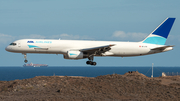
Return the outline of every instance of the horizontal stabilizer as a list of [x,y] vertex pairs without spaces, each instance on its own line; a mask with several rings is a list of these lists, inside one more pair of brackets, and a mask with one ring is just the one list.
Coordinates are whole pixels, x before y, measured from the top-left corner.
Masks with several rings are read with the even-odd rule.
[[150,50],[163,50],[169,47],[175,47],[172,45],[168,46],[157,47]]

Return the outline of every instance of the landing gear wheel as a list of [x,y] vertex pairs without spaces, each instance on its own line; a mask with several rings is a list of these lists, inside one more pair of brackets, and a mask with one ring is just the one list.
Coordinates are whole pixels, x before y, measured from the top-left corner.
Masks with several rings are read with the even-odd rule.
[[97,63],[95,62],[90,62],[92,63],[90,64],[95,66]]
[[93,62],[93,64],[95,67],[97,63],[95,62]]
[[25,63],[29,62],[27,61],[29,60],[24,60]]
[[92,61],[87,61],[86,64],[88,65],[92,63]]

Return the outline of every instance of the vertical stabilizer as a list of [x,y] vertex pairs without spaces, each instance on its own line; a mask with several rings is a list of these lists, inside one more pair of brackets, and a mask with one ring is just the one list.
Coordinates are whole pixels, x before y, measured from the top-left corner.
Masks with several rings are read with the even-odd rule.
[[168,18],[164,20],[151,34],[142,41],[142,43],[155,44],[160,45],[164,45],[171,29],[173,24],[175,20],[175,18]]

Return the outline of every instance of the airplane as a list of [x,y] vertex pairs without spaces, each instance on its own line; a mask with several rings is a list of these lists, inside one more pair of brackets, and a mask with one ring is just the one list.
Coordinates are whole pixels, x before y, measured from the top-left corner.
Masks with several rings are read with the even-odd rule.
[[158,53],[169,51],[173,49],[173,45],[165,45],[165,43],[175,20],[175,18],[167,18],[153,31],[143,40],[139,42],[129,42],[109,41],[98,41],[78,40],[63,40],[37,39],[23,39],[15,41],[11,43],[4,49],[7,51],[17,53],[21,53],[23,54],[25,59],[24,62],[26,63],[28,62],[27,57],[27,53],[34,53],[55,54],[63,54],[65,60],[66,59],[75,59],[73,60],[83,59],[87,58],[89,60],[85,63],[88,65],[94,65],[94,67],[97,63],[93,61],[95,56],[106,56],[125,57],[136,56],[140,56]]

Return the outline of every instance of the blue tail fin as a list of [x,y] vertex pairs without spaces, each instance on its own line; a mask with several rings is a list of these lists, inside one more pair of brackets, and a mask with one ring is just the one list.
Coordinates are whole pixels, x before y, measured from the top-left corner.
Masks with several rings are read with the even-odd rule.
[[145,43],[154,44],[160,45],[164,45],[171,29],[173,24],[175,20],[175,18],[168,18],[164,20],[151,34],[141,42]]

